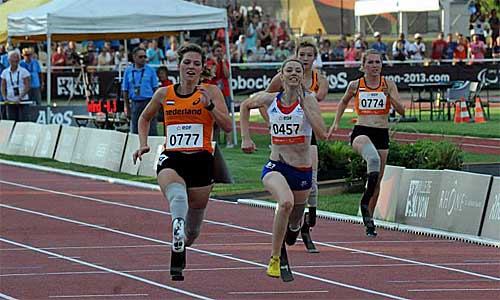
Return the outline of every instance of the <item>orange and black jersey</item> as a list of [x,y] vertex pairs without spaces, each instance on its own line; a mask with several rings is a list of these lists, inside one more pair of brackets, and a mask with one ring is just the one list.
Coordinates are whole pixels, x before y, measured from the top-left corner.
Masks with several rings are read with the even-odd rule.
[[355,109],[358,115],[381,115],[388,114],[391,106],[390,102],[390,98],[387,92],[387,84],[384,76],[380,76],[380,81],[378,87],[372,89],[366,85],[365,78],[363,77],[359,79],[359,85],[355,95]]
[[167,151],[200,151],[205,150],[213,154],[212,139],[213,135],[214,119],[210,113],[204,107],[201,101],[201,92],[197,90],[190,94],[186,95],[180,95],[176,93],[177,84],[168,86],[165,98],[162,104],[164,114],[165,134],[166,138],[165,147]]

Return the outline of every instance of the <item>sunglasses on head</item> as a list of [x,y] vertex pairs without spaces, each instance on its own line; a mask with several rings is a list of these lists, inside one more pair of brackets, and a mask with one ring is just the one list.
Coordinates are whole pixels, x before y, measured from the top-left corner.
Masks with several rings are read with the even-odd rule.
[[382,62],[379,60],[374,60],[376,61],[372,60],[367,61],[368,64],[375,64],[373,63],[377,64],[380,64]]
[[138,58],[147,58],[147,56],[145,55],[140,55],[142,56],[138,56]]

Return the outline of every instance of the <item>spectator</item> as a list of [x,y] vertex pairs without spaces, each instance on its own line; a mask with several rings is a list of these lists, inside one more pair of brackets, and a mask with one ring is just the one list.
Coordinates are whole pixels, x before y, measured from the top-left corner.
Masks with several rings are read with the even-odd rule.
[[275,52],[275,56],[278,61],[283,61],[286,59],[290,56],[290,51],[285,47],[286,45],[285,41],[280,39],[278,47]]
[[437,39],[433,41],[432,45],[432,49],[431,58],[434,60],[440,60],[442,59],[444,55],[444,51],[446,47],[447,43],[443,39],[444,35],[441,31],[438,35]]
[[264,57],[263,61],[266,62],[273,62],[277,60],[275,55],[274,53],[274,49],[272,45],[268,45],[266,48],[266,55]]
[[[497,11],[496,9],[492,9],[490,13],[489,22],[488,20],[490,27],[492,40],[494,44],[496,40],[500,33],[500,28],[499,19],[497,15]],[[498,46],[498,42],[496,42],[497,47]]]
[[290,38],[290,36],[288,28],[286,21],[282,20],[279,25],[279,27],[277,30],[277,35],[276,37],[278,41],[281,40],[288,41]]
[[272,36],[269,24],[267,23],[263,23],[263,25],[260,31],[259,32],[259,38],[261,41],[262,48],[263,47],[267,47],[267,45],[271,45],[272,43]]
[[80,62],[80,55],[77,50],[76,47],[76,43],[73,41],[69,41],[68,46],[68,47],[65,52],[66,58],[66,62],[68,66],[79,66]]
[[237,53],[236,54],[237,62],[242,62],[244,56],[246,52],[247,46],[246,47],[247,40],[245,35],[240,35],[238,40],[235,44]]
[[497,36],[495,43],[492,50],[492,57],[495,58],[500,58],[500,36]]
[[459,61],[467,59],[468,53],[468,45],[467,41],[463,36],[462,34],[458,33],[456,33],[456,45],[454,50],[453,57],[455,61]]
[[333,52],[334,60],[337,61],[344,61],[344,53],[345,45],[343,41],[342,40],[342,36],[338,41],[336,41],[334,49],[333,47]]
[[404,40],[397,40],[399,41],[396,41],[395,49],[393,46],[393,59],[395,60],[404,61],[408,58],[408,54],[405,48]]
[[376,50],[380,53],[383,60],[387,60],[387,53],[388,49],[387,45],[383,42],[382,41],[382,37],[380,33],[381,32],[376,31],[373,36],[376,40],[371,46],[371,48]]
[[314,36],[315,42],[316,40],[316,45],[321,45],[323,34],[322,28],[318,28],[316,34]]
[[[220,44],[217,44],[213,49],[213,55],[211,60],[207,61],[207,67],[212,68],[212,74],[216,73],[215,76],[210,83],[217,85],[223,94],[228,111],[231,111],[231,105],[232,101],[230,91],[229,80],[230,70],[229,64]],[[226,148],[233,148],[234,146],[232,139],[231,132],[225,134],[227,143]]]
[[469,46],[470,57],[471,59],[470,64],[478,63],[473,61],[483,59],[485,58],[486,48],[486,46],[484,42],[480,39],[480,35],[477,34],[472,37],[472,41]]
[[84,56],[84,64],[88,66],[95,66],[98,64],[97,60],[97,56],[95,50],[95,46],[91,43],[89,43],[87,47],[87,52]]
[[160,84],[160,87],[165,87],[173,84],[173,83],[168,77],[168,68],[164,66],[160,66],[157,70],[156,73],[158,77],[158,80]]
[[331,48],[331,43],[327,38],[320,43],[321,47],[319,50],[319,53],[321,57],[322,62],[325,62],[332,61],[334,58],[333,50]]
[[56,52],[52,54],[51,60],[52,66],[58,67],[65,66],[66,66],[66,57],[62,46],[60,44],[57,48]]
[[[262,61],[266,53],[266,50],[262,44],[261,46],[261,41],[259,38],[257,41],[255,53],[253,53],[253,61]],[[247,61],[249,61],[248,58],[249,57],[247,57]],[[247,52],[247,56],[248,56],[248,50]]]
[[345,67],[351,68],[352,67],[356,67],[356,63],[352,63],[356,61],[358,56],[358,52],[356,48],[355,49],[355,44],[354,40],[350,40],[352,41],[349,41],[347,47],[344,49]]
[[423,60],[425,53],[425,45],[422,41],[422,36],[418,33],[414,34],[415,42],[409,45],[409,54],[412,60],[419,60],[419,61]]
[[449,59],[449,60],[453,59],[455,49],[457,45],[457,42],[453,41],[451,32],[450,34],[447,35],[446,41],[447,45],[444,50],[443,57],[445,59]]
[[368,48],[368,44],[367,43],[364,39],[364,37],[361,33],[357,33],[356,35],[355,33],[355,47],[359,53],[358,58],[360,58],[362,53]]
[[177,49],[177,43],[175,39],[176,38],[172,39],[171,40],[170,47],[167,51],[166,56],[166,64],[168,69],[171,70],[177,70],[178,68],[178,56],[176,51]]
[[128,64],[128,58],[125,52],[125,48],[122,44],[118,47],[118,51],[115,52],[114,59],[114,63],[117,69],[121,66],[123,68],[125,68]]
[[112,70],[112,57],[110,53],[109,54],[109,50],[107,47],[103,47],[97,58],[97,64],[100,68],[101,71],[108,71]]
[[164,63],[165,57],[164,53],[162,49],[158,48],[158,42],[154,39],[153,39],[146,53],[147,53],[148,59],[148,63],[152,65],[159,65]]
[[253,14],[248,25],[248,26],[246,34],[247,38],[246,39],[246,46],[242,53],[246,53],[246,50],[251,49],[255,52],[257,37],[257,26],[259,19],[259,15],[257,14]]
[[409,42],[405,40],[405,35],[404,33],[400,33],[398,39],[393,43],[392,48],[392,53],[393,59],[402,61],[407,59],[408,55],[409,46]]
[[256,57],[251,49],[248,49],[244,58],[244,62],[247,63],[258,62],[257,58]]
[[469,20],[469,24],[470,32],[471,36],[478,35],[478,37],[481,41],[485,42],[484,28],[484,24],[486,20],[485,16],[481,11],[481,6],[478,2],[473,5],[471,13]]
[[38,61],[32,57],[33,53],[34,53],[33,49],[29,48],[25,48],[22,52],[23,57],[23,61],[21,61],[19,65],[30,73],[30,83],[29,100],[33,102],[38,105],[41,105],[41,91],[44,85],[43,77],[41,75],[41,67]]

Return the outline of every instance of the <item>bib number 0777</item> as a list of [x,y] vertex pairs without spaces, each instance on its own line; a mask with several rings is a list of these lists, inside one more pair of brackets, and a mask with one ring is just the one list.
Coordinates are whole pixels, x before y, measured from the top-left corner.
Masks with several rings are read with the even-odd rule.
[[171,149],[184,148],[201,148],[203,145],[203,124],[178,124],[176,125],[171,125],[167,126],[167,148]]

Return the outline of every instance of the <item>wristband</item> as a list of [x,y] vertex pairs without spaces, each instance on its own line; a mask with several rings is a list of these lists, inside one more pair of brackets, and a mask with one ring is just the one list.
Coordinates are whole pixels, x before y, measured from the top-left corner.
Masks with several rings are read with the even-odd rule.
[[215,107],[215,105],[212,100],[210,100],[210,104],[207,106],[205,106],[205,109],[209,110],[207,111],[212,111]]

